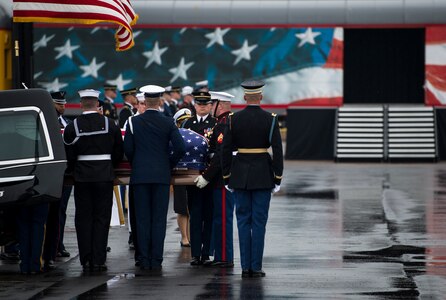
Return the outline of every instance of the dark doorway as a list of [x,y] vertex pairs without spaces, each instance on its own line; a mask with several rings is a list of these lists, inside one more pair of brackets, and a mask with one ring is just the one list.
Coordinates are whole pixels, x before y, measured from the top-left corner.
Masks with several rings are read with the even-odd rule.
[[422,27],[414,29],[344,29],[344,104],[379,103],[406,103],[411,104],[424,103],[425,53],[425,31]]

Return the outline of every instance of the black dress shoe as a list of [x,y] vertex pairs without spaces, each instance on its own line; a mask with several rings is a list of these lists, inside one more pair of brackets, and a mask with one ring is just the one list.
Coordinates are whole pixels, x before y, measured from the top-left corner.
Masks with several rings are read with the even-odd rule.
[[259,270],[257,271],[252,271],[251,273],[251,277],[255,278],[264,277],[266,276],[266,274],[263,270]]
[[249,270],[242,270],[242,274],[241,276],[242,278],[246,278],[250,277],[251,273],[251,271]]
[[194,256],[190,262],[190,265],[195,266],[201,265],[202,263],[199,256],[195,256],[195,258]]
[[205,266],[211,266],[212,262],[209,257],[210,256],[205,255],[207,256],[202,256],[201,261],[201,263]]
[[44,270],[47,271],[53,270],[57,267],[56,266],[53,260],[47,260],[49,261],[45,261],[44,266]]
[[70,253],[64,249],[60,251],[59,251],[57,255],[57,257],[70,257]]
[[99,265],[94,265],[93,267],[93,271],[98,272],[108,271],[106,270],[108,269],[107,265],[103,264]]
[[88,262],[86,262],[86,263],[82,265],[83,272],[85,272],[92,271],[93,265]]

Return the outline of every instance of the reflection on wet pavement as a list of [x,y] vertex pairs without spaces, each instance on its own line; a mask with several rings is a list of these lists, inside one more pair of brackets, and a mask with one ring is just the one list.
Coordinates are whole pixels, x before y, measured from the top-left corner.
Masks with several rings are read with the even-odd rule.
[[[109,270],[104,274],[82,274],[77,257],[59,263],[55,271],[34,277],[17,275],[17,264],[0,263],[0,297],[7,299],[40,298],[118,299],[127,298],[184,299],[276,299],[285,298],[316,299],[445,299],[446,289],[446,164],[346,164],[327,162],[301,162],[287,161],[282,189],[272,200],[267,230],[264,261],[265,279],[242,279],[239,258],[237,230],[234,234],[235,265],[234,269],[193,268],[189,265],[190,249],[179,247],[179,233],[176,229],[176,217],[170,207],[163,270],[156,273],[141,272],[133,266],[132,254],[127,245],[128,232],[125,227],[111,228],[109,245],[113,248],[108,259]],[[76,254],[76,239],[72,221],[65,232],[71,252]]]

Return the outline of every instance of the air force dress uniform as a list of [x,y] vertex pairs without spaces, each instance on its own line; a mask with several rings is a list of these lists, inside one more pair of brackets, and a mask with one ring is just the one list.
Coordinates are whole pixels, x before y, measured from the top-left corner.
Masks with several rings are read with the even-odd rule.
[[[130,118],[124,138],[124,150],[132,168],[130,183],[133,187],[134,195],[135,216],[138,246],[140,257],[140,266],[142,270],[160,269],[163,259],[163,253],[169,197],[169,190],[171,178],[171,170],[185,153],[185,146],[182,138],[172,118],[165,117],[160,111],[149,107],[143,114]],[[141,87],[140,91],[145,93],[146,101],[159,99],[165,88],[152,85]],[[169,143],[171,143],[173,155],[169,156]]]
[[[228,111],[217,116],[217,123],[213,130],[210,142],[210,162],[208,168],[203,172],[202,176],[213,189],[213,215],[212,236],[214,251],[214,261],[212,265],[224,267],[233,267],[233,225],[234,203],[233,194],[227,191],[224,186],[224,182],[222,177],[221,154],[221,150],[224,137],[226,131],[229,123],[228,115],[232,112]],[[224,92],[214,92],[210,91],[211,97],[217,101],[217,105],[221,102],[230,102],[234,96]]]
[[[282,143],[276,114],[267,113],[257,105],[249,105],[244,109],[230,116],[228,129],[223,141],[223,154],[222,158],[223,176],[230,189],[234,189],[237,222],[239,235],[242,272],[242,277],[253,277],[266,276],[262,269],[262,263],[264,246],[265,230],[272,190],[280,186],[283,169],[283,160]],[[245,93],[245,99],[249,99],[250,95],[259,94],[257,99],[260,103],[262,88],[265,84],[260,81],[246,81],[242,83]],[[267,150],[271,145],[273,156],[271,157]],[[232,153],[234,148],[239,152],[233,157]]]
[[[120,162],[123,156],[123,145],[121,132],[115,123],[108,118],[99,114],[95,109],[87,110],[66,127],[64,134],[64,141],[66,145],[67,156],[69,167],[74,169],[75,189],[74,193],[76,210],[75,217],[75,223],[78,241],[80,261],[84,269],[105,270],[106,251],[111,214],[113,194],[114,167]],[[79,92],[82,101],[98,100],[99,91],[89,89],[80,91]]]

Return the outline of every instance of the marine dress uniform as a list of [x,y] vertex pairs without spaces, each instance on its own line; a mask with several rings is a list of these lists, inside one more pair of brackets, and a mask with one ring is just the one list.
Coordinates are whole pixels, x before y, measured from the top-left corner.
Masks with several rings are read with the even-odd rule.
[[[210,258],[209,260],[212,229],[212,188],[208,187],[200,189],[195,186],[187,186],[188,205],[190,216],[190,222],[191,254],[192,258],[191,265],[200,265],[204,263],[210,263]],[[182,127],[193,131],[201,135],[209,138],[216,123],[216,119],[209,115],[201,116],[196,115],[185,122]],[[211,95],[207,92],[197,92],[192,94],[197,105],[206,105],[211,104]]]
[[[130,179],[130,183],[133,187],[136,226],[139,255],[140,268],[144,270],[160,270],[162,263],[169,197],[169,192],[172,168],[176,165],[185,152],[184,142],[172,118],[167,118],[153,106],[148,105],[159,99],[165,88],[152,85],[141,87],[140,91],[145,93],[147,109],[143,114],[130,118],[127,127],[124,140],[124,150],[132,168]],[[169,143],[172,144],[172,155],[169,157]]]
[[[111,214],[113,194],[114,167],[122,160],[123,154],[122,136],[119,128],[112,120],[99,114],[96,109],[87,110],[66,127],[64,134],[69,168],[74,168],[75,204],[75,224],[78,242],[80,261],[85,271],[90,270],[105,271],[106,252]],[[80,91],[81,102],[98,100],[99,91],[89,89]]]
[[[262,270],[262,266],[265,232],[272,189],[278,190],[281,181],[283,169],[283,160],[282,143],[276,115],[265,111],[258,105],[249,105],[244,109],[230,116],[228,129],[223,141],[222,165],[225,182],[234,191],[237,221],[239,236],[242,273],[242,277],[262,277],[266,275]],[[252,99],[248,95],[258,95],[261,100],[261,94],[264,83],[257,81],[246,81],[241,84],[245,91],[245,99]],[[239,152],[233,157],[232,153],[234,148]],[[272,147],[272,158],[267,150]]]
[[[230,111],[226,111],[217,116],[217,123],[213,130],[210,142],[210,162],[208,168],[203,172],[202,177],[204,181],[198,179],[197,186],[199,187],[209,184],[213,189],[213,214],[212,237],[214,252],[214,260],[212,263],[213,266],[227,267],[233,267],[233,225],[234,203],[233,194],[229,192],[225,189],[222,175],[221,156],[221,149],[225,133],[229,123],[229,117]],[[211,97],[217,101],[217,106],[222,102],[230,102],[234,96],[224,92],[214,92],[210,91]]]

